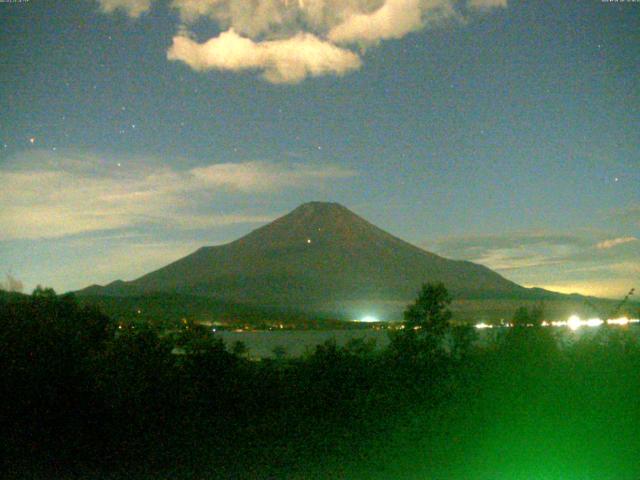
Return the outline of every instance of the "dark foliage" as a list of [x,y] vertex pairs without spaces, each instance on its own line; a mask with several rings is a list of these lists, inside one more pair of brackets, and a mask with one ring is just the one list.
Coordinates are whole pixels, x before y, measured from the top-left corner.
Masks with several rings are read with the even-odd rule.
[[[640,423],[639,413],[628,402],[640,394],[640,348],[635,336],[611,330],[564,343],[540,326],[541,312],[518,312],[526,328],[513,328],[495,340],[478,341],[473,328],[450,325],[449,296],[443,285],[425,285],[406,313],[406,328],[393,338],[389,349],[380,351],[371,343],[355,339],[342,348],[330,340],[303,358],[289,358],[284,351],[260,362],[249,361],[245,345],[226,346],[213,332],[186,321],[178,332],[169,337],[143,323],[116,324],[94,309],[79,307],[74,298],[38,288],[32,296],[0,297],[0,427],[7,478],[441,478],[464,479],[509,477],[508,458],[526,459],[542,475],[557,456],[584,472],[609,473],[598,478],[635,478],[640,444],[635,433]],[[587,464],[571,456],[572,451],[586,450],[595,460]],[[585,421],[576,415],[575,407],[589,411],[593,420]],[[611,454],[605,438],[622,449]],[[533,463],[534,454],[547,458],[546,464]],[[476,454],[482,446],[485,458]]]
[[514,314],[512,322],[515,327],[541,327],[544,315],[544,306],[540,304],[529,308],[523,306],[518,308]]

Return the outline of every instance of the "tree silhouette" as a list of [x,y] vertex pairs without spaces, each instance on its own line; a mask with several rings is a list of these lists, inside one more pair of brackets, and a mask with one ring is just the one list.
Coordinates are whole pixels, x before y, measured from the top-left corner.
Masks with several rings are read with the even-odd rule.
[[401,358],[412,358],[415,362],[419,357],[430,358],[437,354],[443,353],[445,337],[449,333],[452,314],[448,307],[452,300],[450,295],[443,283],[428,283],[423,284],[415,301],[407,307],[404,313],[404,329],[392,335],[391,342],[391,348],[394,353]]
[[529,323],[529,311],[527,307],[523,306],[517,308],[512,319],[512,323],[514,327],[526,327]]
[[449,324],[452,314],[448,308],[452,301],[451,297],[443,283],[427,284],[423,285],[415,302],[404,311],[405,328],[410,330],[419,331],[419,335],[425,338],[432,338],[435,340],[441,340],[448,331],[450,326]]
[[232,348],[231,350],[233,354],[239,357],[241,357],[247,354],[248,353],[248,349],[245,343],[241,341],[237,341],[233,343]]
[[529,309],[523,306],[517,308],[514,314],[512,322],[515,327],[526,327],[528,326],[537,327],[541,326],[544,315],[544,308],[542,304],[536,305]]

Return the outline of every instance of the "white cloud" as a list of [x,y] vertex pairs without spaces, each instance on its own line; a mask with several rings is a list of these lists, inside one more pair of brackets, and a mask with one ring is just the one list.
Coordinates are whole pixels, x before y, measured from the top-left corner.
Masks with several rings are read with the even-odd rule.
[[343,75],[360,67],[361,63],[360,58],[355,53],[324,41],[310,33],[301,33],[286,39],[255,42],[238,34],[231,29],[201,44],[184,35],[175,36],[167,55],[169,60],[181,60],[195,70],[228,70],[232,71],[259,70],[263,72],[264,78],[273,83],[297,83],[309,76],[317,76],[329,74]]
[[203,18],[211,19],[224,30],[232,28],[241,34],[255,39],[259,37],[284,38],[301,31],[312,32],[322,36],[331,28],[353,14],[373,12],[381,6],[384,0],[220,0],[173,0],[171,4],[179,13],[183,23],[189,24]]
[[150,10],[151,6],[152,0],[98,0],[101,10],[105,13],[112,13],[118,10],[123,12],[133,18],[137,18],[142,14]]
[[180,170],[163,165],[153,168],[148,164],[140,164],[139,158],[136,162],[104,160],[91,156],[87,157],[82,167],[78,166],[77,158],[53,157],[40,154],[21,158],[0,170],[0,183],[4,188],[0,190],[0,239],[55,237],[100,230],[119,229],[132,226],[152,224],[167,225],[174,228],[201,228],[238,223],[264,222],[271,219],[262,215],[226,214],[215,212],[208,214],[201,212],[202,200],[210,201],[211,196],[217,193],[236,194],[264,193],[284,188],[298,188],[318,186],[327,180],[345,178],[355,175],[353,171],[334,166],[312,167],[302,164],[288,165],[264,162],[222,163]]
[[629,243],[638,241],[638,238],[630,236],[628,237],[623,237],[605,240],[596,244],[596,248],[603,250],[609,249],[621,245]]
[[426,2],[422,0],[386,0],[380,8],[370,13],[355,13],[346,17],[344,21],[330,29],[327,37],[336,43],[374,43],[382,40],[402,38],[409,33],[422,29],[425,25],[427,14],[430,22],[455,16],[452,2],[448,0],[433,0]]
[[[410,33],[440,24],[445,20],[454,19],[464,22],[468,16],[507,6],[507,0],[172,0],[171,7],[179,13],[180,22],[167,55],[170,60],[181,60],[196,71],[225,70],[237,72],[249,70],[260,71],[266,80],[273,83],[297,83],[308,77],[327,75],[343,75],[359,68],[362,64],[359,55],[350,49],[353,45],[368,46],[389,39],[399,39]],[[149,9],[151,0],[100,0],[104,12],[120,9],[135,17]],[[204,19],[214,23],[223,33],[200,43],[189,32],[189,26]]]

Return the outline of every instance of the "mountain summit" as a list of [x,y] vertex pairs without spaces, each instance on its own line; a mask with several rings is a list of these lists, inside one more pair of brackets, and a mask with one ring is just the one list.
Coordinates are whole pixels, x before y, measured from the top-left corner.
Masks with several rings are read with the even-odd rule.
[[156,293],[177,293],[210,297],[221,301],[309,311],[337,312],[344,315],[356,315],[365,308],[381,311],[397,310],[411,300],[423,282],[442,281],[457,298],[516,297],[526,296],[529,291],[483,266],[466,261],[449,260],[414,246],[378,228],[338,203],[310,202],[228,244],[203,248],[166,266],[130,282],[115,282],[105,287],[91,287],[80,293],[117,296]]

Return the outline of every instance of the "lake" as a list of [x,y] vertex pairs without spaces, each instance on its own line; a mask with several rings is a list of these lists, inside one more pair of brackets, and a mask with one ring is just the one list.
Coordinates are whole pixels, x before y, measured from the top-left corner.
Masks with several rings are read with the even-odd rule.
[[[255,331],[238,332],[232,331],[220,331],[215,334],[224,341],[229,349],[237,341],[243,342],[249,350],[249,358],[266,358],[274,356],[273,351],[276,347],[283,347],[287,357],[297,357],[314,350],[316,346],[334,338],[338,346],[344,346],[350,339],[374,340],[377,348],[385,348],[389,343],[388,330],[370,330],[337,330],[321,331],[309,330]],[[557,331],[564,333],[558,338],[561,344],[568,345],[582,336],[595,334],[600,328],[583,327],[573,331],[567,328],[557,327]],[[492,340],[504,330],[500,328],[477,330],[478,342],[482,345]],[[628,328],[638,334],[640,330],[636,324],[628,327],[612,327],[616,328]]]
[[277,347],[283,347],[287,357],[295,357],[303,355],[308,351],[313,351],[315,347],[333,338],[339,346],[344,346],[349,340],[354,339],[375,340],[377,348],[383,348],[390,344],[386,330],[335,330],[325,331],[303,330],[285,330],[283,331],[250,331],[244,332],[222,331],[215,334],[223,339],[229,348],[237,341],[243,342],[249,350],[249,356],[255,358],[273,357],[273,350]]

